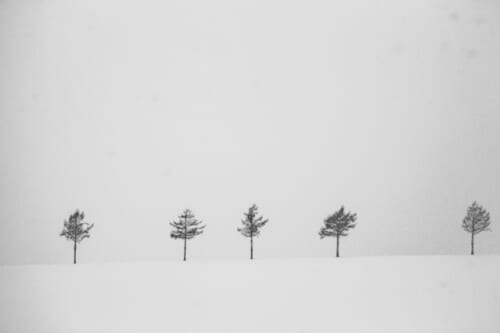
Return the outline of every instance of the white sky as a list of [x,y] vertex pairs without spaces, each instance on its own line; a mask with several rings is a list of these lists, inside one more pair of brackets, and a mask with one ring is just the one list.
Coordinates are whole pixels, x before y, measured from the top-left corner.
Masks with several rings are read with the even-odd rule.
[[321,257],[334,255],[334,239],[320,240],[318,234],[323,218],[343,205],[359,214],[358,227],[341,241],[341,256],[436,254],[468,254],[470,237],[459,226],[468,206],[474,199],[491,211],[493,232],[478,235],[476,253],[500,253],[500,5],[495,1],[422,0],[418,1],[327,0],[289,1],[266,0],[246,1],[15,0],[0,0],[0,264],[71,263],[72,245],[58,236],[64,220],[77,208],[85,211],[88,222],[96,223],[91,238],[81,243],[78,254],[79,262],[181,260],[182,242],[170,239],[168,223],[187,207],[208,224],[205,233],[188,244],[189,260],[249,258],[249,241],[236,232],[244,211],[254,202],[270,221],[255,244],[255,258],[284,257]]

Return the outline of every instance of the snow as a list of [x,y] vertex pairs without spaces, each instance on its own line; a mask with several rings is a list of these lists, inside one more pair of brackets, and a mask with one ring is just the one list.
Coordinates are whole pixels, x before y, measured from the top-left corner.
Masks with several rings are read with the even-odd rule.
[[90,265],[0,266],[0,332],[177,332],[290,332],[454,332],[500,333],[500,256],[490,256],[375,257],[363,258],[191,262]]

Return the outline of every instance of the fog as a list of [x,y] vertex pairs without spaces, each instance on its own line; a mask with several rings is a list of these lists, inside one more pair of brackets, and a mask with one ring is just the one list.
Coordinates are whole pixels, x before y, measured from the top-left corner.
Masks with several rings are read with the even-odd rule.
[[188,243],[189,260],[248,258],[249,242],[236,231],[245,210],[254,202],[269,221],[255,243],[255,258],[333,257],[335,241],[317,236],[324,218],[342,206],[358,214],[358,226],[340,241],[343,256],[442,254],[468,254],[469,236],[460,227],[467,208],[475,199],[491,212],[493,232],[481,233],[476,240],[476,253],[500,253],[500,155],[500,5],[495,1],[453,1],[449,0],[391,1],[239,1],[21,0],[1,0],[0,13],[0,264],[71,263],[72,244],[58,236],[67,217],[77,209],[85,211],[87,221],[95,224],[91,238],[79,244],[79,263],[170,260],[181,260],[182,242],[171,239],[169,223],[187,207],[207,224],[205,233]]

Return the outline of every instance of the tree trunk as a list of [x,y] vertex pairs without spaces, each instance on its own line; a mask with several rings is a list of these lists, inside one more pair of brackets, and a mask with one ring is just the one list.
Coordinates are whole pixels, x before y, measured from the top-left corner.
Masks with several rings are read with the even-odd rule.
[[186,256],[187,240],[187,225],[188,221],[187,220],[187,216],[184,221],[184,252],[183,261],[186,261]]
[[336,238],[336,257],[339,257],[339,235],[337,235]]
[[76,264],[76,258],[77,244],[75,240],[74,245],[74,250],[73,248],[74,252],[74,262],[72,263]]
[[252,234],[250,238],[251,242],[251,246],[250,255],[250,259],[253,260],[253,236]]
[[474,255],[474,233],[471,233],[471,255]]
[[184,252],[183,261],[186,261],[186,252],[187,244],[187,240],[188,239],[184,238]]

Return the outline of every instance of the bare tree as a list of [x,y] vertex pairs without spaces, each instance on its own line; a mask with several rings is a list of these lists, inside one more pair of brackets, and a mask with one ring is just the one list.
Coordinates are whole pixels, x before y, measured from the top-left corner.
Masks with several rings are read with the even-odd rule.
[[244,236],[250,238],[250,259],[253,260],[253,238],[260,235],[260,229],[270,220],[262,218],[264,216],[258,216],[258,208],[254,203],[248,210],[248,212],[244,213],[245,218],[241,221],[244,226],[236,230]]
[[474,255],[474,239],[475,235],[483,231],[489,231],[490,221],[490,213],[476,202],[474,201],[471,206],[468,207],[466,215],[462,222],[463,229],[471,234],[471,255]]
[[70,215],[68,220],[64,220],[64,227],[60,235],[73,242],[73,246],[74,258],[73,263],[76,264],[77,260],[76,261],[77,244],[83,240],[90,237],[90,230],[93,228],[94,224],[89,225],[89,224],[83,221],[85,215],[83,211],[76,210],[76,212]]
[[356,226],[357,215],[349,212],[345,212],[344,205],[340,209],[333,214],[327,217],[324,221],[324,225],[321,229],[319,233],[321,239],[328,237],[336,237],[336,257],[339,257],[339,238],[346,236],[348,231]]
[[170,223],[170,224],[174,229],[171,233],[171,237],[175,239],[184,239],[184,253],[183,260],[186,261],[187,241],[203,233],[204,229],[207,225],[202,225],[202,221],[196,219],[194,214],[187,208],[179,217],[178,215],[178,220]]

